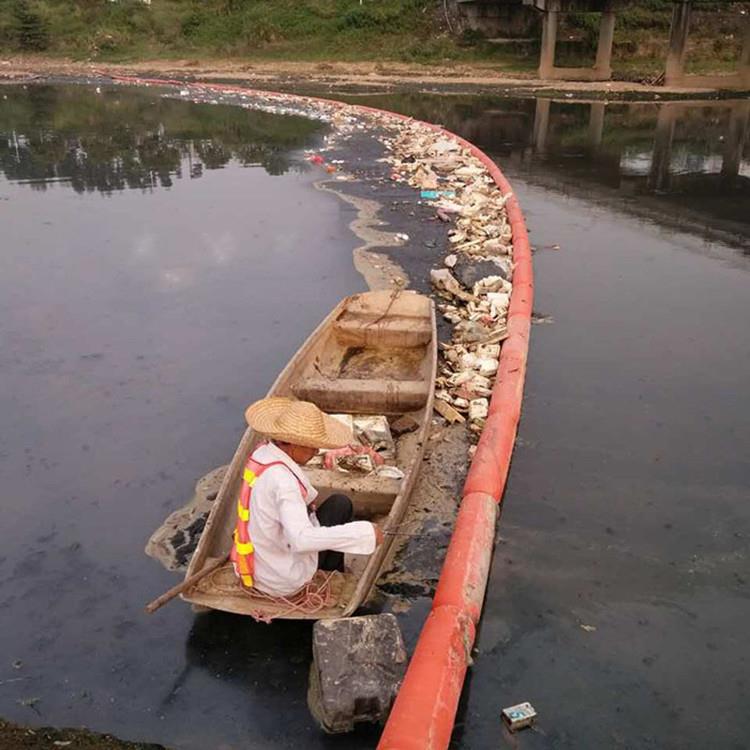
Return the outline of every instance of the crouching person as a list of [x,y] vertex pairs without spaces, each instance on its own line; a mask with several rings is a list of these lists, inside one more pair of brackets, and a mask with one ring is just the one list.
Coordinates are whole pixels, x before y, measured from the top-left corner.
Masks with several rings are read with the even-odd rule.
[[351,429],[322,411],[312,403],[282,398],[267,398],[250,405],[245,414],[248,426],[268,439],[252,452],[247,462],[237,506],[237,520],[231,556],[235,572],[245,587],[253,587],[271,596],[288,596],[297,592],[311,580],[318,569],[344,571],[344,553],[370,555],[383,540],[382,531],[375,525],[366,521],[353,521],[352,501],[346,495],[332,495],[317,508],[317,494],[302,469],[321,449],[341,448],[353,441]]

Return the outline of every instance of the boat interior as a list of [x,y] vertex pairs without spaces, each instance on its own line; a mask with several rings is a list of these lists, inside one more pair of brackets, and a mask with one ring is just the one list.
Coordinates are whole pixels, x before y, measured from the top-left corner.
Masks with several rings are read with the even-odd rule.
[[[306,468],[305,472],[319,493],[319,503],[333,493],[343,493],[352,498],[356,518],[367,519],[384,526],[400,522],[421,459],[423,443],[430,418],[436,363],[436,349],[433,304],[428,298],[411,292],[382,291],[358,294],[344,300],[315,331],[280,374],[269,394],[311,401],[330,414],[386,416],[390,422],[404,415],[412,415],[419,428],[395,439],[395,458],[385,462],[399,468],[405,476],[399,479],[376,474],[346,473],[338,469]],[[235,506],[246,458],[261,438],[248,429],[234,456],[187,574],[198,571],[205,563],[228,554],[235,521]],[[354,561],[340,583],[337,607],[315,617],[342,616],[341,607],[357,598],[364,598],[360,578],[367,577],[367,590],[375,580],[386,551],[383,544],[374,555]],[[226,589],[212,595],[210,580],[183,597],[204,606],[247,612],[248,593],[238,590],[239,598],[228,603]]]

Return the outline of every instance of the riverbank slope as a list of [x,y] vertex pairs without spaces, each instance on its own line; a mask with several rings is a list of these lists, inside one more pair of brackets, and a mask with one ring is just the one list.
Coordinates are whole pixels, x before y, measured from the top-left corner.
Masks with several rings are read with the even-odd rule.
[[389,92],[402,90],[450,93],[504,93],[581,99],[632,100],[711,99],[742,96],[742,92],[692,87],[678,88],[624,81],[601,82],[559,81],[543,81],[531,75],[509,74],[478,63],[472,64],[429,66],[413,63],[321,63],[293,61],[251,63],[228,59],[198,61],[186,59],[154,59],[128,63],[86,62],[40,55],[19,54],[0,59],[0,82],[21,82],[29,79],[65,77],[90,78],[113,76],[154,77],[196,82],[234,82],[259,89],[304,91],[307,85],[319,93],[322,85],[341,92]]
[[[358,0],[309,0],[303,4],[288,0],[208,0],[200,4],[186,0],[120,0],[104,3],[65,2],[61,0],[17,0],[0,5],[0,54],[35,53],[92,62],[133,62],[158,59],[186,59],[196,64],[226,60],[249,65],[283,61],[325,64],[362,62],[386,69],[393,63],[434,66],[477,66],[510,76],[532,76],[536,68],[541,30],[541,15],[530,8],[519,7],[493,31],[485,25],[486,33],[472,29],[455,4],[432,0],[384,0],[363,3]],[[618,13],[613,52],[614,79],[639,82],[662,72],[667,51],[672,10],[672,0],[649,0],[628,6]],[[720,73],[734,70],[741,55],[741,29],[750,10],[750,2],[703,2],[694,4],[687,61],[688,72]],[[593,62],[598,32],[598,14],[564,14],[558,32],[558,62],[563,65],[582,66]]]

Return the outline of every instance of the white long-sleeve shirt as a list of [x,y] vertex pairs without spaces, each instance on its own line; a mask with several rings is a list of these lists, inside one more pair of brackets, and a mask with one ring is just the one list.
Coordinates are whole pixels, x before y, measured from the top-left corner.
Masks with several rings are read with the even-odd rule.
[[[311,485],[300,466],[272,442],[257,447],[252,458],[263,464],[280,461],[287,465],[268,468],[256,481],[252,489],[250,505],[249,535],[254,547],[254,585],[260,590],[271,595],[286,596],[296,592],[312,578],[318,568],[318,551],[331,550],[356,554],[371,554],[376,548],[375,531],[368,521],[356,521],[332,527],[321,527],[315,515],[307,506],[314,501],[318,493]],[[306,501],[295,477],[299,478],[307,491]]]

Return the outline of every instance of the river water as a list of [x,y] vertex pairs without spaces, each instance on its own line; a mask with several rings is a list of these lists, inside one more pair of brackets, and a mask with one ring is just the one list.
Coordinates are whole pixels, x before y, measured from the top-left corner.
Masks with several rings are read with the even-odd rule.
[[[200,473],[228,460],[241,427],[241,415],[336,298],[364,287],[351,265],[352,234],[336,197],[314,190],[299,149],[317,143],[322,131],[307,121],[162,100],[137,92],[15,87],[0,90],[0,328],[2,525],[0,529],[0,716],[36,724],[79,725],[179,747],[374,747],[376,732],[326,739],[313,727],[304,707],[310,633],[296,624],[255,625],[226,615],[197,618],[177,604],[150,621],[141,616],[141,603],[173,581],[141,553],[144,540],[167,512],[183,503]],[[750,411],[745,394],[750,377],[750,205],[749,102],[603,104],[499,97],[399,94],[347,97],[439,122],[469,138],[498,160],[519,194],[535,244],[536,313],[523,417],[502,517],[484,616],[453,742],[454,747],[743,747],[750,732],[748,689]],[[501,727],[499,709],[526,699],[540,712],[538,726],[512,739]],[[426,609],[422,600],[402,622],[414,634]]]

